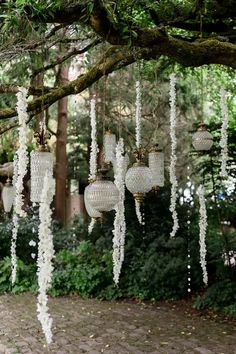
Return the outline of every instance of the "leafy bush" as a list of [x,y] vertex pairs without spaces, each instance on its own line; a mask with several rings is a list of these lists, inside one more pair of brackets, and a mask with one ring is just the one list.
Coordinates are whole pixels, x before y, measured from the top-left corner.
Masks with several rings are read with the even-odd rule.
[[0,292],[7,292],[11,291],[14,293],[18,293],[26,291],[35,289],[36,285],[36,268],[34,264],[29,265],[25,265],[20,259],[17,259],[17,272],[16,281],[14,285],[11,284],[11,261],[10,257],[6,257],[0,261]]
[[[38,219],[37,214],[33,216],[31,210],[26,218],[21,218],[19,224],[19,228],[17,240],[17,247],[16,251],[18,256],[22,261],[26,263],[30,263],[32,259],[31,253],[36,253],[35,249],[28,245],[31,240],[37,241]],[[13,226],[12,221],[7,220],[4,222],[0,223],[0,257],[3,258],[10,255],[11,240],[12,234],[12,230]]]
[[194,303],[194,307],[198,309],[202,309],[209,308],[216,310],[218,310],[227,307],[230,309],[230,306],[235,305],[236,301],[236,283],[230,280],[231,279],[226,279],[214,284],[210,287],[207,290],[204,295],[195,299]]
[[94,296],[106,298],[115,298],[121,295],[113,284],[112,275],[112,265],[111,254],[109,251],[102,254],[97,253],[97,252],[90,242],[86,241],[81,241],[80,246],[73,251],[63,250],[58,253],[55,260],[55,271],[54,271],[52,287],[50,293],[55,296],[60,295],[64,295],[73,293],[77,293],[82,296],[86,297],[90,296]]
[[231,317],[231,318],[236,319],[236,304],[231,304],[233,305],[226,306],[224,309],[225,314]]
[[[97,223],[91,235],[87,231],[87,225],[83,224],[78,216],[73,222],[65,228],[60,228],[57,223],[53,222],[53,231],[56,254],[54,261],[55,267],[52,288],[50,292],[53,296],[77,293],[85,297],[95,296],[108,299],[122,297],[145,299],[179,298],[187,296],[187,249],[191,250],[191,286],[193,291],[202,287],[202,273],[199,262],[198,215],[196,208],[190,208],[191,227],[188,235],[186,226],[188,205],[184,205],[178,208],[180,223],[180,228],[177,235],[174,239],[170,239],[170,233],[172,226],[171,216],[169,210],[169,194],[165,188],[156,195],[151,194],[146,198],[145,213],[146,223],[144,227],[139,225],[135,214],[133,198],[128,193],[126,200],[126,212],[127,228],[125,250],[125,258],[121,274],[119,288],[113,284],[112,261],[113,213],[108,213],[102,223]],[[235,271],[230,267],[225,266],[222,256],[225,242],[218,230],[213,213],[210,208],[208,221],[212,223],[207,236],[207,256],[210,288],[202,298],[198,298],[195,302],[196,308],[216,307],[224,307],[229,312],[235,311],[232,306],[235,300],[233,282],[236,277]],[[21,221],[17,245],[17,254],[20,258],[19,265],[19,279],[13,291],[22,291],[36,288],[35,275],[35,261],[31,257],[32,252],[37,253],[28,245],[31,239],[37,241],[38,215],[29,210],[29,216]],[[0,255],[4,256],[9,255],[12,224],[5,222],[0,225]],[[0,291],[11,291],[9,257],[0,264]],[[227,233],[227,243],[231,249],[235,249],[235,238],[234,234]],[[5,274],[4,266],[7,270]]]

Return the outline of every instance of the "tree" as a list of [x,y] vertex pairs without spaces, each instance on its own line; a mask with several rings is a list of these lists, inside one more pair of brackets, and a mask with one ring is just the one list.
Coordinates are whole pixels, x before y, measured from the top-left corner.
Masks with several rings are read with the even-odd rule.
[[[103,76],[141,59],[147,60],[154,59],[158,60],[162,55],[185,66],[197,67],[206,64],[222,64],[231,68],[236,68],[236,33],[235,28],[236,12],[233,0],[220,1],[216,0],[177,1],[173,0],[152,2],[140,0],[134,2],[130,0],[121,0],[117,2],[106,0],[69,1],[59,2],[55,0],[49,2],[39,1],[33,6],[30,1],[22,1],[18,4],[3,0],[0,4],[4,19],[1,26],[2,40],[0,57],[7,59],[17,57],[21,52],[27,53],[37,51],[44,46],[48,51],[53,43],[69,43],[71,46],[67,53],[48,64],[43,70],[47,70],[80,53],[99,46],[105,48],[105,55],[74,81],[54,88],[50,88],[45,95],[41,95],[29,102],[29,112],[35,114],[40,112],[42,99],[45,103],[46,108],[63,97],[81,92],[97,81]],[[14,117],[16,111],[12,108],[0,109],[0,120]],[[13,22],[17,29],[11,34],[9,33]],[[87,43],[83,48],[77,47],[78,43]],[[10,88],[2,87],[0,91],[5,92]],[[39,73],[42,68],[38,68],[35,73]],[[34,87],[30,87],[31,92]],[[77,35],[79,30],[81,34]]]
[[[66,195],[67,165],[67,155],[66,151],[67,137],[67,109],[68,101],[67,97],[62,97],[58,102],[58,109],[57,130],[56,137],[57,135],[56,146],[56,183],[55,206],[56,216],[57,220],[64,224],[66,223]],[[58,79],[59,83],[67,83],[68,79],[69,66],[59,66]]]

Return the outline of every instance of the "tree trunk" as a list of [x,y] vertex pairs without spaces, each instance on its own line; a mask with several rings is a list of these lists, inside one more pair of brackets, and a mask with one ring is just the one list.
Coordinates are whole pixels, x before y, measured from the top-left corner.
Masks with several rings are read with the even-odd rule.
[[[58,102],[58,119],[57,130],[56,153],[56,186],[55,205],[55,209],[56,219],[64,226],[66,222],[66,196],[67,192],[66,188],[67,174],[67,155],[66,151],[67,137],[67,113],[68,97],[63,97]],[[66,84],[68,80],[69,65],[64,65],[60,66],[58,74],[58,80],[59,84]]]

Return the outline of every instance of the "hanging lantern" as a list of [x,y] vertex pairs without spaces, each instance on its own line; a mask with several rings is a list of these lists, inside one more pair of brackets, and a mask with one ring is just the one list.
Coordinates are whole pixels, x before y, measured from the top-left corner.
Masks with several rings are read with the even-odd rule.
[[148,155],[149,167],[151,171],[152,175],[152,179],[153,183],[152,188],[155,191],[159,190],[159,188],[164,186],[164,154],[161,149],[158,148],[158,145],[156,145],[151,148]]
[[209,131],[208,132],[204,123],[201,123],[199,126],[198,131],[193,134],[192,141],[193,146],[196,151],[209,151],[211,148],[213,144],[213,137]]
[[153,184],[151,171],[149,167],[145,166],[145,164],[140,161],[135,162],[132,167],[128,169],[127,174],[126,172],[125,182],[127,189],[132,193],[134,197],[137,201],[142,202],[146,193],[148,193],[152,188]]
[[102,212],[111,211],[116,205],[119,201],[119,192],[115,184],[106,177],[107,169],[103,168],[102,168],[95,182],[91,183],[90,187],[87,191],[87,200],[91,207],[100,212]]
[[98,218],[102,217],[102,214],[97,210],[93,208],[90,204],[88,200],[88,194],[90,193],[91,185],[90,183],[88,186],[86,186],[84,193],[84,199],[85,207],[87,212],[90,217],[95,219]]
[[2,192],[2,196],[3,206],[6,213],[10,212],[13,205],[15,194],[15,189],[12,184],[10,179],[8,178],[5,185],[4,186]]
[[32,151],[30,155],[30,159],[31,179],[31,193],[30,198],[33,203],[38,203],[40,202],[41,194],[43,187],[43,183],[46,172],[48,172],[51,176],[53,173],[53,160],[52,155],[50,152],[37,150],[38,151]]
[[47,132],[44,119],[43,120],[40,125],[40,132],[37,132],[33,135],[36,139],[38,144],[38,148],[36,151],[32,151],[30,155],[30,159],[31,181],[31,190],[30,199],[32,203],[39,203],[41,200],[41,196],[45,174],[47,173],[52,176],[53,174],[53,158],[51,152],[49,152],[47,145],[47,141],[50,137],[50,134]]
[[116,140],[116,138],[115,134],[112,133],[111,130],[107,130],[105,133],[104,138],[104,162],[107,163],[114,163],[115,159]]

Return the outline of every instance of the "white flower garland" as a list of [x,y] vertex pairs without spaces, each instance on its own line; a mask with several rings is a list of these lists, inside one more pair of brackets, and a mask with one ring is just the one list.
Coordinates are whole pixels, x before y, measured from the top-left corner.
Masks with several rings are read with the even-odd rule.
[[172,230],[169,237],[174,237],[179,227],[178,216],[176,211],[177,189],[178,184],[176,177],[176,159],[177,161],[176,152],[177,143],[175,131],[176,127],[176,87],[175,89],[176,81],[176,76],[173,72],[170,76],[170,131],[171,145],[170,168],[170,172],[171,194],[171,200],[169,209],[172,213],[173,225]]
[[228,113],[226,96],[226,92],[224,87],[221,87],[220,92],[220,97],[221,113],[222,117],[221,136],[220,142],[221,152],[221,169],[220,174],[223,178],[228,176],[227,170],[228,152],[228,148],[227,144],[228,140],[227,130],[228,126]]
[[48,307],[47,303],[48,301],[47,290],[51,287],[52,274],[53,270],[52,259],[54,257],[53,236],[51,230],[51,218],[52,212],[50,207],[55,191],[55,182],[52,176],[48,172],[45,174],[43,187],[39,209],[39,219],[40,221],[38,233],[39,237],[38,249],[37,270],[38,282],[39,290],[37,308],[38,315],[37,316],[41,324],[47,342],[49,345],[52,341],[52,319],[48,311]]
[[19,147],[16,153],[17,155],[18,162],[16,186],[15,207],[15,211],[21,218],[27,216],[23,209],[23,192],[24,188],[23,183],[23,179],[27,172],[27,167],[29,160],[27,150],[27,125],[26,125],[28,117],[27,110],[28,103],[27,102],[27,90],[23,87],[19,87],[18,93],[16,94],[17,98],[17,102],[16,109],[18,114],[19,126],[18,131],[19,129]]
[[139,149],[141,145],[141,108],[142,110],[141,101],[141,83],[140,81],[136,81],[136,104],[135,102],[136,108],[135,118],[136,122],[136,147]]
[[24,191],[23,179],[27,172],[28,159],[27,148],[27,127],[26,123],[28,118],[27,109],[27,90],[23,87],[18,87],[17,100],[16,109],[18,114],[19,128],[18,127],[19,135],[19,147],[14,157],[13,166],[13,185],[15,188],[15,194],[13,214],[13,225],[11,243],[11,266],[12,272],[11,281],[13,285],[16,280],[17,266],[16,247],[17,237],[19,226],[19,217],[24,217],[26,214],[23,209],[23,189]]
[[203,281],[206,286],[208,283],[208,277],[206,265],[206,245],[205,238],[206,240],[207,220],[207,215],[205,201],[205,189],[203,185],[201,184],[198,189],[199,202],[200,206],[199,211],[199,230],[200,230],[199,234],[200,254],[200,262],[203,274]]
[[98,148],[97,139],[96,116],[96,102],[95,98],[93,98],[91,99],[90,108],[90,113],[91,133],[91,145],[90,156],[89,171],[90,169],[89,176],[89,180],[94,180],[96,179],[97,169],[97,158]]
[[16,280],[17,266],[16,247],[17,237],[19,226],[19,218],[18,216],[14,211],[13,216],[13,225],[11,243],[11,271],[12,271],[11,275],[11,279],[12,285],[14,284]]
[[118,284],[122,265],[124,258],[124,254],[125,234],[126,230],[125,215],[125,208],[124,204],[125,196],[125,175],[124,170],[126,167],[124,153],[124,142],[122,138],[120,138],[117,144],[116,149],[116,164],[115,177],[114,182],[117,187],[119,191],[119,202],[115,208],[116,214],[115,214],[113,234],[114,234],[113,241],[113,278],[115,283]]

